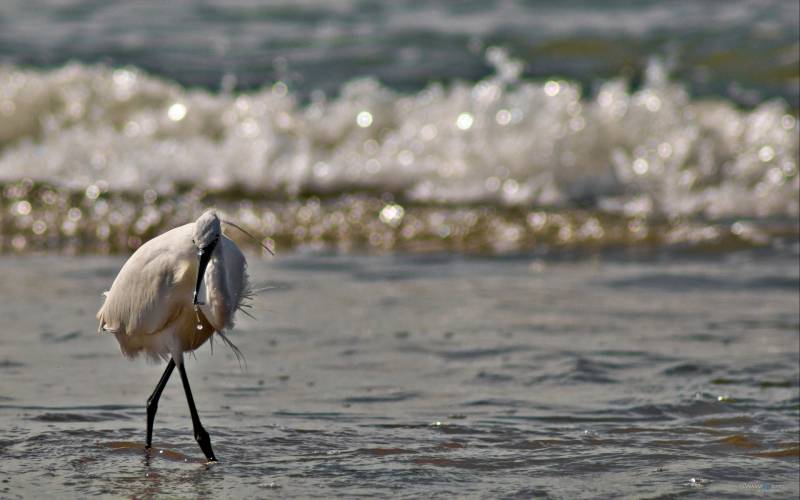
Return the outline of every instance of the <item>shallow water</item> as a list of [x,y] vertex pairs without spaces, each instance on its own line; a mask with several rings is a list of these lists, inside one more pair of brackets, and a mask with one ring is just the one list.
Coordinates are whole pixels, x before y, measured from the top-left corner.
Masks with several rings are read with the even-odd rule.
[[256,321],[242,316],[230,337],[246,353],[246,371],[221,344],[203,348],[186,362],[197,405],[221,463],[207,467],[193,439],[185,400],[176,379],[166,388],[156,420],[153,456],[144,455],[145,401],[163,368],[121,358],[113,338],[95,334],[94,312],[124,259],[101,257],[0,257],[0,315],[5,321],[0,336],[0,497],[84,497],[93,493],[116,496],[352,497],[356,496],[574,498],[604,496],[758,496],[795,497],[798,493],[798,419],[800,400],[798,384],[798,261],[795,249],[782,253],[732,253],[704,258],[634,259],[626,255],[574,261],[523,257],[476,259],[454,256],[346,256],[293,254],[266,261],[250,260],[255,287],[271,287],[255,300]]

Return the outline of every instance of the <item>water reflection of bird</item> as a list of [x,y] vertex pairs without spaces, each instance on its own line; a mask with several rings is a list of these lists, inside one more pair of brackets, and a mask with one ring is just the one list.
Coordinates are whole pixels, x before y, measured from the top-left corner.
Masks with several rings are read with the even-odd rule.
[[151,448],[153,424],[160,396],[176,365],[180,374],[191,415],[195,439],[209,461],[216,461],[208,434],[201,424],[193,399],[183,360],[183,353],[197,349],[216,332],[239,355],[238,350],[226,339],[223,330],[232,326],[236,310],[246,306],[242,303],[250,296],[244,256],[235,243],[222,234],[221,221],[215,211],[209,209],[195,221],[173,229],[143,244],[123,266],[113,283],[97,316],[100,322],[100,331],[113,333],[126,357],[134,357],[142,353],[153,359],[169,359],[164,373],[147,402],[147,424],[146,449]]

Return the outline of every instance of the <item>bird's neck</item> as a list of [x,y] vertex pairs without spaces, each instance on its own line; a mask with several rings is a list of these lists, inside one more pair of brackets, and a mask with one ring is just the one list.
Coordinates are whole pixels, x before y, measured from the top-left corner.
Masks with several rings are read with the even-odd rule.
[[206,282],[206,290],[208,303],[211,310],[211,321],[216,330],[222,330],[227,326],[230,320],[230,304],[227,303],[230,296],[226,277],[223,253],[219,247],[213,253],[208,266],[205,278]]

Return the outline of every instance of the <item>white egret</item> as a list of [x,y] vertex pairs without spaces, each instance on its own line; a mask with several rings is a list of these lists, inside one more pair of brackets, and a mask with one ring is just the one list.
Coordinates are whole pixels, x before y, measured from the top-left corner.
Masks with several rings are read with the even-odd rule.
[[201,424],[193,399],[183,361],[183,353],[195,350],[216,333],[238,353],[223,334],[224,330],[233,326],[234,316],[250,296],[245,257],[234,242],[222,234],[220,218],[214,210],[208,210],[195,221],[173,229],[150,240],[137,249],[123,266],[113,283],[97,316],[100,331],[114,333],[124,355],[130,358],[143,354],[153,359],[169,359],[166,369],[147,402],[147,422],[146,449],[151,448],[153,424],[160,396],[174,369],[178,367],[191,415],[195,438],[209,462],[216,461],[208,434]]

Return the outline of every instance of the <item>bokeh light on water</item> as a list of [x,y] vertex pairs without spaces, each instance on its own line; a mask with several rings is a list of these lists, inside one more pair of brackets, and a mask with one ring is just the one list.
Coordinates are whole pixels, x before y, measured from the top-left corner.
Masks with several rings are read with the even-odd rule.
[[652,60],[639,87],[624,80],[608,80],[590,94],[574,82],[553,78],[535,82],[521,77],[522,62],[496,46],[484,53],[495,72],[476,83],[432,84],[413,95],[399,93],[370,78],[352,80],[333,99],[317,93],[304,103],[284,81],[274,82],[252,92],[238,94],[188,90],[135,69],[74,64],[48,73],[0,66],[3,119],[0,124],[1,251],[128,252],[161,231],[189,221],[206,206],[216,205],[256,234],[274,240],[278,247],[376,251],[448,251],[494,253],[557,249],[660,248],[735,248],[776,244],[799,233],[795,222],[800,210],[797,116],[779,99],[744,110],[727,101],[692,98],[681,83],[670,78],[664,62]]
[[[744,219],[717,223],[600,213],[587,209],[544,210],[488,206],[404,205],[388,195],[352,194],[322,198],[315,196],[272,202],[215,194],[195,188],[166,198],[151,190],[135,195],[107,192],[104,185],[92,184],[82,192],[26,180],[2,185],[3,201],[0,218],[0,251],[17,253],[55,251],[71,253],[128,253],[158,234],[193,219],[209,206],[215,206],[250,232],[264,238],[263,243],[282,251],[294,248],[381,253],[392,251],[432,252],[451,251],[477,254],[534,251],[545,253],[567,250],[589,252],[629,248],[718,250],[766,246],[784,241],[797,234],[791,222],[754,223]],[[256,251],[256,244],[233,231],[230,236]]]

